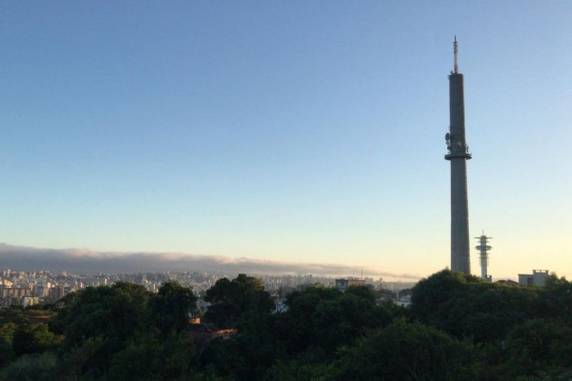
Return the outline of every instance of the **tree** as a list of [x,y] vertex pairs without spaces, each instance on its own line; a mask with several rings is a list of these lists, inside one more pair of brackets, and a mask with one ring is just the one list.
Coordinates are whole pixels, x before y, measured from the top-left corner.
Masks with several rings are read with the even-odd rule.
[[468,339],[481,343],[499,343],[504,340],[511,328],[535,316],[537,296],[539,291],[535,289],[483,282],[474,276],[466,275],[445,270],[435,274],[419,282],[412,290],[412,303],[411,310],[414,316],[421,321],[444,331],[461,339]]
[[508,360],[506,364],[507,374],[512,377],[521,376],[540,376],[552,373],[556,374],[572,370],[572,327],[565,325],[562,321],[554,320],[535,319],[526,322],[516,327],[510,332],[507,342],[507,350]]
[[226,278],[219,279],[214,286],[207,290],[205,301],[212,303],[205,315],[205,320],[214,324],[219,327],[228,328],[237,327],[242,319],[246,316],[250,319],[254,317],[258,317],[268,315],[274,307],[274,303],[270,295],[265,291],[261,281],[253,277],[246,276],[245,274],[239,274],[238,277],[231,281]]
[[37,324],[33,325],[29,324],[23,324],[25,325],[18,326],[13,335],[12,347],[16,356],[27,354],[39,353],[56,347],[61,343],[61,338],[52,333],[45,324]]
[[114,355],[125,348],[132,341],[153,331],[149,308],[150,293],[141,286],[125,283],[118,283],[110,287],[105,286],[94,288],[87,288],[77,293],[63,308],[52,322],[51,326],[55,331],[64,335],[63,356],[65,367],[70,374],[94,377],[99,377],[107,372]]
[[329,363],[309,363],[300,359],[296,359],[288,362],[278,361],[268,372],[266,380],[279,381],[297,381],[302,380],[325,381],[333,377],[332,372],[332,365]]
[[57,358],[54,353],[46,352],[46,353],[30,355],[24,355],[8,365],[0,371],[0,381],[11,381],[15,380],[24,381],[48,381],[58,379],[56,367]]
[[544,288],[539,290],[538,307],[538,316],[549,319],[560,319],[572,325],[572,282],[568,282],[565,278],[559,278],[553,273],[548,279]]
[[330,380],[353,380],[357,381],[394,380],[468,380],[476,378],[476,365],[473,359],[472,347],[456,340],[446,334],[435,329],[418,323],[408,323],[402,320],[398,320],[387,327],[374,331],[369,335],[359,340],[355,345],[344,350],[341,357],[334,365],[334,373]]
[[0,326],[0,340],[2,340],[10,344],[12,343],[12,340],[17,327],[17,325],[16,324],[12,322],[8,322],[1,325]]
[[192,380],[196,372],[196,355],[194,345],[189,337],[181,335],[172,335],[168,337],[163,336],[157,339],[151,339],[145,338],[131,344],[113,357],[109,375],[109,380],[138,380]]
[[300,353],[310,348],[315,353],[319,353],[315,350],[323,351],[325,357],[333,354],[339,346],[349,344],[354,340],[365,334],[368,330],[381,327],[390,323],[398,311],[398,307],[390,308],[386,305],[376,306],[375,295],[368,287],[351,287],[344,293],[332,288],[314,287],[309,287],[303,290],[290,294],[287,300],[288,311],[278,318],[277,331],[286,343],[286,347],[290,353]]
[[13,359],[15,355],[12,346],[13,337],[17,327],[15,323],[10,322],[0,325],[0,368],[8,363]]
[[240,380],[253,380],[260,379],[276,358],[280,349],[276,344],[273,332],[273,324],[274,318],[271,313],[274,307],[274,303],[271,297],[264,289],[262,282],[258,279],[241,274],[231,281],[225,278],[218,280],[215,285],[208,290],[205,299],[212,303],[205,316],[205,320],[221,328],[238,328],[238,333],[231,338],[226,340],[216,339],[210,342],[201,355],[201,364],[204,369],[214,369],[219,376]]
[[81,346],[87,339],[100,337],[114,341],[121,342],[133,337],[138,333],[149,329],[149,317],[148,304],[151,294],[141,286],[120,282],[110,287],[104,286],[95,288],[89,287],[77,293],[76,297],[59,312],[51,325],[55,332],[61,333],[65,335],[64,348],[67,350],[77,346]]
[[190,288],[184,287],[175,282],[168,282],[161,286],[157,295],[152,298],[151,306],[153,318],[159,329],[164,336],[170,333],[178,333],[188,326],[189,317],[189,313],[194,313],[196,310],[196,297]]
[[284,343],[289,354],[298,354],[313,346],[318,346],[316,335],[314,317],[320,303],[325,303],[333,301],[341,295],[341,292],[336,289],[316,286],[311,286],[301,290],[290,293],[286,299],[287,311],[277,318],[276,327],[276,333]]

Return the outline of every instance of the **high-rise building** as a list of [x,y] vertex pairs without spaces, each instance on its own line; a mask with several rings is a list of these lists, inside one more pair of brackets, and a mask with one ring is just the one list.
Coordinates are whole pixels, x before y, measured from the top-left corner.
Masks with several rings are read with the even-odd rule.
[[470,274],[469,239],[468,212],[467,183],[467,176],[466,161],[471,158],[465,137],[464,104],[463,76],[458,70],[458,44],[455,37],[454,44],[454,61],[453,70],[449,76],[450,116],[450,130],[446,135],[447,153],[444,158],[450,161],[451,165],[451,271]]

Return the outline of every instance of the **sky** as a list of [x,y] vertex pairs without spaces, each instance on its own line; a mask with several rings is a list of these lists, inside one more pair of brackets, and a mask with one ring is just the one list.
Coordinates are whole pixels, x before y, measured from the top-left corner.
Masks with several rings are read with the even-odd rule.
[[[572,278],[571,128],[572,114],[572,2],[568,1],[231,1],[143,1],[95,2],[69,1],[0,2],[0,242],[29,247],[124,252],[171,252],[302,263],[323,263],[424,276],[449,266],[449,163],[443,159],[448,121],[448,75],[452,65],[452,38],[456,34],[460,45],[460,71],[464,74],[467,139],[473,158],[468,164],[470,234],[477,237],[483,230],[493,237],[490,270],[494,277],[510,277],[536,269],[547,269]],[[479,274],[477,250],[472,249],[472,272]]]

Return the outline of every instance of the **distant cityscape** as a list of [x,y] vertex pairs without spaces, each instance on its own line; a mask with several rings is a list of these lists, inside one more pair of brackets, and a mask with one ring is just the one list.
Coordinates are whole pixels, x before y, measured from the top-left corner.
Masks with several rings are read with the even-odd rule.
[[[52,304],[71,293],[89,287],[108,286],[118,282],[127,282],[141,285],[151,292],[157,292],[161,285],[169,281],[175,281],[186,287],[191,287],[193,291],[199,298],[199,306],[206,291],[215,284],[217,280],[224,277],[231,278],[237,274],[191,271],[185,272],[110,273],[82,274],[68,272],[38,271],[17,271],[5,268],[0,270],[0,307],[17,306],[27,307],[35,305]],[[325,287],[336,287],[342,291],[353,285],[369,285],[376,290],[384,290],[389,297],[395,297],[399,291],[411,288],[416,282],[387,282],[380,278],[362,277],[338,278],[308,274],[309,275],[257,275],[263,282],[266,290],[272,295],[276,302],[280,303],[289,292],[310,285],[321,285]]]

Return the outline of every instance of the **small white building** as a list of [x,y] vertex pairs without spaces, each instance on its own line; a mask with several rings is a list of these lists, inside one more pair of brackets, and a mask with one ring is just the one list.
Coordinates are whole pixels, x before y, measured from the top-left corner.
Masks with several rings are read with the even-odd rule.
[[518,274],[518,281],[520,285],[525,286],[537,286],[542,287],[546,284],[546,280],[549,276],[549,270],[533,270],[532,274]]

